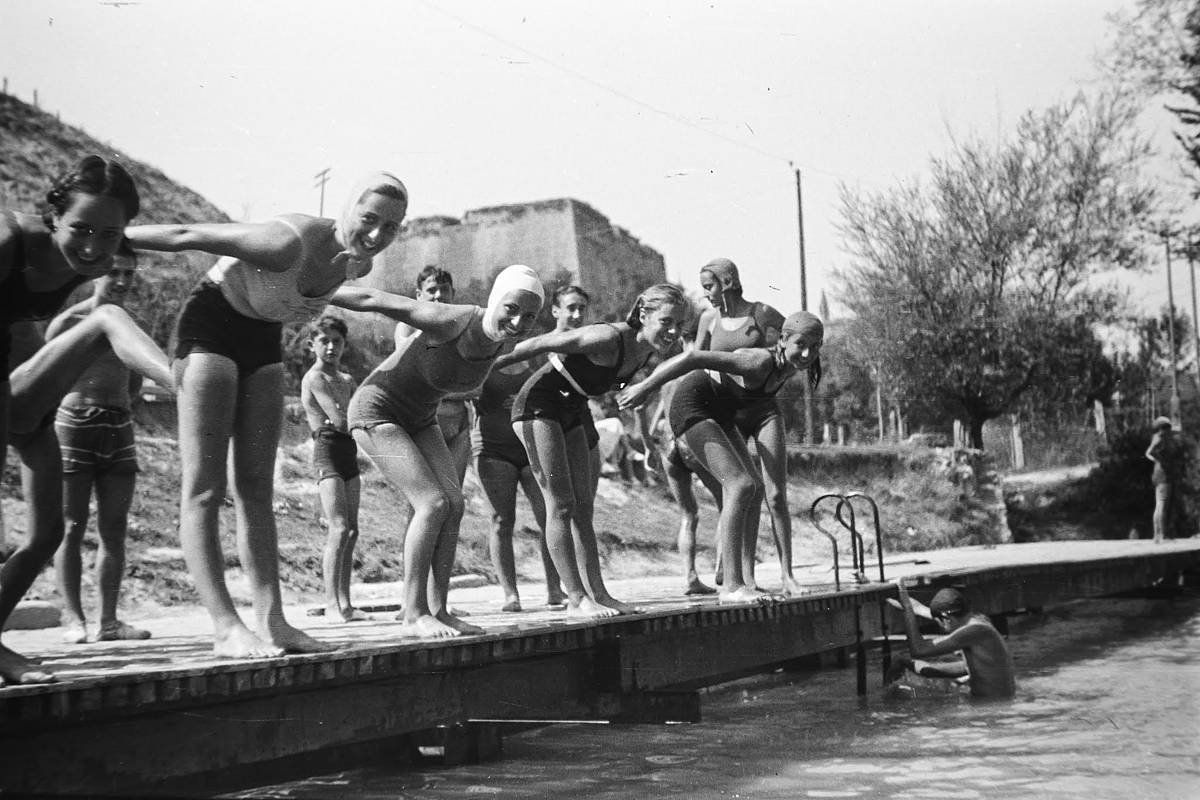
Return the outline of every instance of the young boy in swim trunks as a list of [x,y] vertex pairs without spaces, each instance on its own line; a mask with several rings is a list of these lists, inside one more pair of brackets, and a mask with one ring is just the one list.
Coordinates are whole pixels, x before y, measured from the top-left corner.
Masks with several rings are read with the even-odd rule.
[[[148,639],[151,633],[117,619],[117,604],[125,563],[125,538],[138,467],[131,415],[131,395],[141,386],[141,376],[128,369],[106,344],[65,396],[53,421],[61,452],[63,477],[65,536],[55,556],[55,570],[64,605],[63,642],[81,644],[90,641],[81,599],[81,549],[88,522],[91,497],[95,491],[99,544],[96,556],[96,576],[101,608],[97,641]],[[84,320],[95,309],[105,304],[122,307],[133,282],[136,263],[132,258],[119,258],[108,273],[96,281],[92,296],[64,311],[50,323],[45,334],[49,341]]]
[[302,379],[301,398],[313,439],[313,466],[328,532],[323,559],[323,576],[325,591],[325,619],[332,624],[370,619],[368,614],[352,606],[349,589],[353,565],[353,552],[358,536],[358,512],[361,493],[361,482],[357,459],[357,446],[347,429],[346,408],[357,385],[352,377],[340,369],[340,362],[346,346],[347,326],[341,319],[326,314],[314,324],[310,338],[315,361]]
[[[953,588],[940,589],[927,606],[911,598],[903,581],[898,584],[900,601],[889,598],[890,604],[903,610],[910,655],[894,664],[887,678],[888,682],[895,680],[907,670],[923,676],[958,679],[966,678],[973,697],[985,699],[1011,698],[1016,692],[1013,662],[1004,638],[984,614],[972,614],[969,602],[963,593]],[[918,631],[917,615],[936,621],[944,632],[942,636],[927,641]],[[924,659],[953,654],[961,651],[961,660],[931,662]]]

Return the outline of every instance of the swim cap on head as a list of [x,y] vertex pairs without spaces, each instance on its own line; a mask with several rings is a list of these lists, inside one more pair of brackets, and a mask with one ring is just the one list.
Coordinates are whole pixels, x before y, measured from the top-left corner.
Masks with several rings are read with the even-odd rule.
[[1154,429],[1173,428],[1173,423],[1167,416],[1159,416],[1154,420],[1153,427]]
[[930,611],[933,615],[948,615],[957,616],[967,612],[970,608],[966,598],[959,590],[951,588],[943,588],[936,593],[929,605]]
[[[487,307],[493,310],[510,292],[517,291],[530,292],[538,297],[539,303],[544,302],[544,290],[542,282],[536,271],[526,265],[514,264],[501,271],[495,278],[488,298]],[[484,318],[484,332],[490,338],[497,341],[506,338],[496,325],[494,314],[487,314]]]
[[707,271],[712,273],[721,283],[723,288],[741,288],[739,273],[736,265],[729,258],[715,258],[701,268],[701,272]]
[[[338,224],[341,239],[353,226],[353,222],[357,215],[357,208],[367,194],[374,192],[390,196],[401,195],[406,209],[409,196],[405,186],[401,180],[390,173],[379,171],[362,176],[353,186],[348,196]],[[348,248],[342,253],[350,258],[347,263],[347,279],[354,279],[369,271],[371,261],[368,259],[358,260]],[[342,247],[350,247],[348,242],[342,241]]]
[[788,316],[782,325],[780,332],[781,338],[799,336],[815,343],[823,341],[823,322],[812,313],[805,311],[799,311]]
[[514,264],[501,271],[494,280],[488,299],[488,307],[496,304],[508,293],[515,290],[527,291],[537,295],[539,299],[544,301],[544,290],[542,282],[535,270],[528,266],[520,264]]

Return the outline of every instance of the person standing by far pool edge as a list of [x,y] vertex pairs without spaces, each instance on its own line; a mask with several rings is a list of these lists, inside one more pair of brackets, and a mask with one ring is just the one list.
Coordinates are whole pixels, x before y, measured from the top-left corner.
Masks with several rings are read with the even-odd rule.
[[1187,447],[1181,440],[1168,417],[1160,416],[1154,420],[1154,433],[1145,457],[1154,463],[1152,476],[1155,492],[1155,505],[1152,518],[1153,540],[1159,543],[1178,526],[1180,505],[1179,491],[1187,466]]

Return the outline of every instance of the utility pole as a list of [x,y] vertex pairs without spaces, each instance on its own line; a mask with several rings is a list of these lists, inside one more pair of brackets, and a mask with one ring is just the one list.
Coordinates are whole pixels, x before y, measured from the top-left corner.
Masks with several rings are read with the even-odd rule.
[[1193,344],[1194,350],[1193,357],[1197,378],[1197,386],[1200,390],[1200,316],[1198,312],[1195,267],[1195,255],[1197,244],[1189,235],[1189,240],[1185,251],[1188,263],[1190,280],[1192,307],[1192,323],[1194,339]]
[[1170,231],[1163,231],[1163,237],[1165,246],[1169,309],[1169,322],[1168,327],[1170,356],[1169,361],[1171,376],[1170,416],[1177,429],[1181,429],[1180,406],[1180,400],[1178,389],[1177,353],[1174,333],[1175,309],[1173,294],[1172,265],[1171,260]]
[[314,177],[314,187],[319,187],[320,191],[319,212],[318,216],[323,217],[325,212],[323,212],[325,195],[325,187],[329,179],[329,174],[332,169],[327,167],[317,173]]
[[[803,212],[801,174],[799,169],[795,167],[794,172],[796,185],[799,255],[800,281],[800,294],[801,310],[808,310],[807,297],[806,251],[803,218]],[[806,377],[803,379],[805,430],[805,443],[814,445],[814,426],[812,389]]]

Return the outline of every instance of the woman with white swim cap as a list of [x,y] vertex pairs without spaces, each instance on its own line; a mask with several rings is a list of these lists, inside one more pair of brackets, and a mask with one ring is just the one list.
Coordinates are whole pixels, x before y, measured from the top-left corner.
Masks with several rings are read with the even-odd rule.
[[[373,259],[396,237],[408,206],[408,191],[397,177],[383,172],[369,175],[355,186],[339,220],[289,213],[262,223],[152,225],[127,228],[126,234],[135,248],[172,252],[197,250],[222,257],[188,297],[177,324],[175,362],[178,403],[182,494],[180,529],[185,558],[199,594],[214,623],[216,654],[234,658],[252,658],[329,649],[284,619],[278,575],[278,549],[273,507],[274,464],[281,431],[283,378],[281,332],[283,323],[308,321],[318,316],[343,282],[369,272]],[[255,617],[252,630],[240,618],[225,583],[223,558],[218,535],[218,512],[226,493],[226,452],[231,457],[238,535],[251,587]]]
[[496,359],[530,331],[543,302],[543,286],[535,271],[522,264],[505,268],[495,279],[486,307],[427,302],[363,287],[343,287],[333,297],[332,303],[351,310],[377,312],[421,331],[399,342],[397,348],[364,381],[351,400],[348,410],[349,425],[357,442],[389,481],[405,494],[413,509],[404,544],[404,596],[401,634],[420,637],[447,637],[484,632],[451,614],[446,601],[464,506],[461,485],[436,417],[440,400],[448,394],[476,391],[483,382]]

